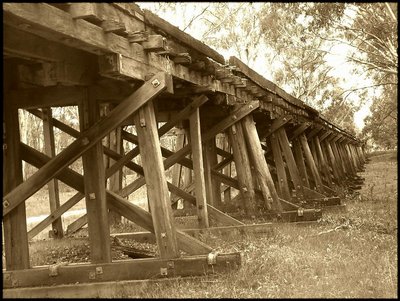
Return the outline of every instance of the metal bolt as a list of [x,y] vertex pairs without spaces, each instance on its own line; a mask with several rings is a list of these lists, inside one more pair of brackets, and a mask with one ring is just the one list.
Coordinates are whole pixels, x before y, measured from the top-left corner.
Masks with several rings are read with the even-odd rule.
[[162,232],[164,233],[161,233],[161,237],[164,238],[166,238],[166,233]]
[[160,81],[158,79],[154,79],[151,83],[155,89],[157,87],[160,85]]
[[249,105],[249,108],[252,109],[253,109],[253,105]]
[[89,271],[89,279],[95,279],[96,278],[96,274],[95,271],[91,271],[90,273]]
[[168,274],[168,269],[166,268],[160,268],[160,272],[161,276],[167,276]]
[[7,144],[5,143],[3,143],[3,150],[6,150],[7,148]]
[[86,137],[85,136],[82,140],[82,144],[85,145],[89,144],[89,139]]
[[95,193],[89,193],[89,198],[92,200],[96,199]]
[[96,274],[99,274],[97,275],[102,274],[103,274],[103,270],[102,267],[96,267]]
[[236,120],[237,118],[236,114],[235,116],[234,114],[232,117],[233,120]]
[[8,208],[10,204],[6,198],[3,202],[3,208]]

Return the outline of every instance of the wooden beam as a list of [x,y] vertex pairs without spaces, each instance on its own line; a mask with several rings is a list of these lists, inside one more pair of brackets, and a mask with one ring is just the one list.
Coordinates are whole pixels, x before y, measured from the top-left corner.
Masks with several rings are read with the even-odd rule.
[[[117,212],[131,221],[143,228],[154,233],[154,228],[151,214],[140,207],[133,204],[119,195],[121,191],[117,193],[107,190],[107,200],[109,208]],[[177,230],[177,235],[179,248],[190,254],[205,254],[209,252],[213,249],[199,241],[192,238]],[[22,143],[20,145],[22,159],[38,168],[41,167],[50,161],[49,157]],[[84,192],[84,188],[83,177],[78,173],[68,168],[66,168],[57,174],[57,178],[68,185],[82,193]],[[237,220],[225,215],[224,213],[220,214],[217,211],[216,215],[224,215],[226,219],[231,218],[232,222]],[[209,205],[208,210],[210,215],[213,214],[213,209]]]
[[295,128],[289,136],[289,140],[291,141],[297,138],[297,137],[311,126],[311,123],[301,123],[300,125]]
[[273,155],[273,159],[275,163],[276,170],[277,176],[277,184],[278,192],[281,198],[282,198],[289,201],[291,200],[291,196],[290,191],[287,180],[287,177],[283,160],[281,148],[279,142],[279,141],[276,136],[276,134],[272,134],[270,137],[270,142],[272,150]]
[[79,192],[78,192],[54,211],[28,232],[28,239],[31,240],[37,235],[45,229],[53,222],[58,219],[67,211],[79,202],[84,196],[85,195]]
[[299,139],[303,149],[306,161],[306,163],[310,169],[312,174],[312,176],[315,182],[317,191],[323,192],[322,183],[322,182],[318,171],[316,166],[308,144],[307,139],[304,133],[299,136]]
[[302,183],[302,186],[305,187],[309,188],[310,186],[308,179],[308,176],[305,164],[300,142],[298,138],[296,138],[292,140],[293,150],[295,160],[298,167]]
[[281,205],[274,184],[267,164],[265,160],[261,145],[254,122],[252,116],[249,115],[243,118],[242,123],[243,130],[251,160],[255,170],[258,182],[260,186],[263,193],[264,200],[266,203],[268,209],[272,208],[278,212],[282,211]]
[[333,153],[330,142],[331,141],[324,141],[322,142],[322,146],[326,149],[327,157],[328,158],[329,158],[328,162],[329,162],[331,167],[333,171],[333,175],[336,182],[340,184],[342,182],[341,179],[337,164],[336,159]]
[[324,153],[322,149],[319,137],[318,138],[318,135],[314,137],[315,144],[317,153],[319,158],[321,170],[323,172],[321,173],[325,175],[326,182],[327,182],[329,187],[332,187],[333,184],[328,164]]
[[[233,110],[231,114],[219,122],[206,132],[202,136],[202,142],[206,141],[212,138],[219,133],[225,130],[230,126],[241,119],[248,114],[249,114],[259,106],[259,103],[256,101],[249,104],[250,105],[241,106]],[[191,145],[187,143],[187,145],[175,153],[164,160],[164,168],[167,169],[171,167],[174,164],[178,162],[188,154],[190,153],[191,149]],[[145,184],[144,178],[139,178],[124,188],[121,192],[123,195],[127,195],[131,193],[139,188]]]
[[172,210],[170,204],[166,177],[164,171],[156,122],[153,103],[150,101],[138,110],[140,111],[134,115],[135,127],[138,134],[140,154],[143,165],[144,173],[147,184],[147,193],[150,205],[152,217],[157,244],[159,248],[161,258],[177,258],[179,255],[174,222],[173,223]]
[[47,164],[28,179],[3,197],[3,216],[8,214],[12,209],[32,195],[50,180],[59,172],[79,157],[80,155],[93,146],[110,131],[115,128],[125,119],[138,109],[142,105],[166,89],[170,83],[170,79],[164,74],[157,74],[151,79],[120,104],[105,118],[101,120],[89,129],[82,133],[81,137],[76,140],[59,154],[55,157]]
[[237,123],[231,126],[228,132],[233,152],[233,156],[235,164],[237,177],[238,179],[240,192],[243,198],[244,207],[246,214],[250,216],[254,216],[255,208],[255,188],[253,184],[252,174],[249,156],[247,149],[246,142],[241,123],[237,121]]
[[302,183],[300,177],[299,171],[295,162],[291,147],[290,147],[288,138],[287,137],[286,132],[284,128],[280,128],[277,132],[278,139],[281,146],[290,175],[292,181],[295,189],[296,191],[296,195],[301,199],[303,198]]
[[[55,146],[53,125],[52,120],[52,112],[51,108],[42,109],[43,115],[43,125],[44,139],[45,153],[50,157],[55,157]],[[50,206],[50,212],[52,213],[60,207],[59,191],[58,182],[55,178],[48,183],[49,198]],[[63,228],[62,221],[59,217],[59,219],[53,221],[52,225],[53,237],[58,238],[63,238]]]
[[204,159],[204,173],[206,190],[207,202],[211,205],[217,208],[221,206],[221,199],[220,184],[212,175],[213,166],[214,166],[218,163],[216,149],[215,141],[215,137],[203,142],[204,144],[203,150],[204,154],[203,153]]
[[[110,232],[108,216],[108,210],[106,196],[106,183],[102,141],[100,139],[95,145],[82,154],[83,171],[84,175],[85,195],[86,206],[90,248],[90,257],[92,263],[100,263],[111,262]],[[85,132],[98,122],[100,118],[99,106],[89,89],[88,93],[88,97],[79,107],[79,121],[81,132]]]
[[[109,133],[109,141],[110,149],[120,154],[124,154],[123,147],[122,130],[121,126],[115,129]],[[122,185],[123,171],[122,167],[109,177],[109,190],[114,191],[118,191],[122,189]],[[109,218],[110,224],[116,224],[121,223],[121,216],[115,212],[109,211]],[[117,162],[113,158],[109,158],[109,162],[110,166],[111,166]],[[106,180],[107,178],[107,172],[108,168],[106,170]]]
[[50,106],[65,106],[76,105],[82,101],[85,97],[85,88],[79,87],[54,86],[52,87],[45,87],[26,89],[22,89],[11,91],[10,92],[8,101],[15,103],[18,108],[22,108],[26,109],[43,107]]
[[[5,289],[14,288],[42,286],[45,285],[56,287],[67,284],[105,282],[118,280],[118,281],[138,279],[145,279],[199,275],[220,273],[227,270],[237,269],[240,266],[241,258],[239,253],[231,253],[229,254],[217,254],[215,263],[210,262],[207,255],[187,256],[183,258],[175,259],[160,259],[148,258],[132,260],[122,260],[117,262],[105,264],[90,264],[62,265],[55,268],[54,277],[49,276],[49,267],[38,267],[28,270],[15,271],[6,273],[8,281],[4,279],[3,284]],[[12,283],[11,279],[18,279],[18,283]]]
[[[30,267],[29,256],[29,250],[27,232],[26,212],[25,203],[19,203],[11,210],[9,215],[3,217],[3,225],[5,264],[6,270],[28,269]],[[22,167],[22,163],[20,155],[20,142],[19,125],[18,110],[8,102],[4,102],[3,121],[4,128],[3,137],[3,183],[4,195],[16,188],[23,180]],[[3,200],[3,210],[6,205]]]
[[202,145],[200,124],[200,120],[199,109],[197,108],[195,112],[190,116],[190,134],[191,140],[193,161],[194,179],[195,186],[196,204],[198,219],[200,228],[208,228],[209,226],[207,207],[205,182],[204,175],[204,170],[202,150]]
[[282,127],[287,123],[292,120],[292,116],[290,115],[285,115],[278,118],[273,121],[271,127],[269,127],[267,131],[268,131],[266,135],[261,135],[261,139],[267,138],[270,135]]

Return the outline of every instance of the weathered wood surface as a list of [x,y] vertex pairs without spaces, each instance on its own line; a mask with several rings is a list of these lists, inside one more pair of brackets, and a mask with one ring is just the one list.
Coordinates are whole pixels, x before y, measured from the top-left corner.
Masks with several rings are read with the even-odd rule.
[[244,207],[247,215],[254,215],[255,207],[255,189],[252,178],[253,177],[252,173],[250,160],[248,152],[245,138],[241,122],[237,122],[237,123],[231,126],[228,131],[230,140],[230,144],[232,145],[233,155],[239,186],[240,192],[243,197]]
[[143,166],[146,183],[148,200],[149,200],[157,244],[159,249],[161,258],[175,258],[179,256],[175,227],[172,215],[172,210],[170,204],[166,176],[164,172],[156,121],[153,104],[151,100],[141,108],[134,116],[136,130],[138,134],[141,159]]
[[[53,157],[56,155],[55,152],[54,129],[52,121],[52,112],[51,108],[46,108],[42,110],[44,116],[43,123],[43,130],[44,138],[45,152],[48,156]],[[58,180],[52,179],[48,184],[50,211],[52,213],[60,207]],[[63,228],[62,221],[60,218],[53,221],[52,225],[53,237],[58,238],[63,238]]]
[[[6,270],[26,269],[30,267],[26,215],[26,210],[25,203],[20,203],[15,206],[9,215],[3,217],[3,225],[5,264]],[[23,181],[22,164],[20,153],[20,140],[18,116],[18,109],[9,105],[11,104],[6,102],[3,113],[4,130],[3,153],[3,176],[4,174],[3,185],[4,193],[6,194],[13,190]],[[3,199],[3,211],[6,204]]]
[[[3,216],[7,215],[10,211],[37,191],[50,180],[59,172],[64,168],[69,165],[87,150],[93,146],[109,132],[117,127],[124,120],[144,104],[166,89],[170,82],[170,78],[164,74],[157,74],[140,88],[137,90],[123,102],[118,105],[108,116],[98,122],[87,130],[83,132],[81,136],[55,157],[47,164],[24,182],[19,185],[3,197],[3,209]],[[156,79],[160,83],[156,86],[153,84]],[[9,204],[8,206],[4,206],[5,204]]]
[[[27,270],[8,272],[2,277],[9,280],[3,280],[3,287],[6,288],[51,285],[56,285],[78,283],[89,283],[120,280],[145,279],[184,276],[191,276],[218,273],[230,269],[235,269],[239,267],[241,263],[241,258],[239,253],[217,254],[216,264],[208,264],[207,255],[189,256],[177,259],[147,259],[124,260],[112,263],[96,264],[64,265],[56,266],[52,268],[54,276],[49,276],[49,267],[37,267]],[[168,274],[163,275],[164,271]]]
[[206,189],[204,175],[204,170],[202,148],[200,121],[199,109],[198,108],[190,115],[190,134],[191,140],[193,161],[194,179],[195,186],[196,206],[198,214],[199,228],[205,228],[209,227],[206,194]]
[[[82,158],[85,192],[85,197],[89,237],[90,247],[90,258],[92,263],[111,262],[110,231],[108,216],[108,210],[106,196],[106,186],[105,168],[103,158],[103,148],[102,141],[100,140],[94,145],[82,154]],[[99,107],[89,89],[87,98],[79,107],[79,120],[81,132],[88,130],[99,121],[100,117]]]
[[[154,229],[151,214],[140,207],[135,205],[124,199],[120,191],[117,193],[107,190],[107,201],[109,208],[113,210],[140,226],[149,231],[154,232]],[[188,238],[178,230],[177,235],[179,248],[191,254],[204,254],[211,251],[212,249],[199,241]],[[22,159],[36,167],[39,168],[51,160],[49,157],[22,143],[20,143]],[[83,177],[78,173],[68,168],[66,168],[56,176],[59,180],[79,191],[84,193],[84,188]],[[209,205],[208,210],[210,215],[213,214],[213,208]],[[221,214],[217,211],[216,216],[220,215],[227,216],[223,213]],[[231,218],[231,220],[236,221],[235,219]]]
[[267,206],[270,210],[272,208],[278,212],[282,211],[281,205],[267,164],[265,160],[260,141],[252,116],[245,116],[242,121],[242,125],[251,160],[254,167],[257,179],[263,193],[264,200]]

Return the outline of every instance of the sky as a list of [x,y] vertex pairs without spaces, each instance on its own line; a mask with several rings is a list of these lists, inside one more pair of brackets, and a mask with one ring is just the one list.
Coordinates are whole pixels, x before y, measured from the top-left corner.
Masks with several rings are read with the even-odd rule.
[[[355,67],[345,60],[345,56],[350,50],[350,46],[342,44],[332,48],[331,53],[326,56],[327,63],[334,67],[330,73],[334,76],[341,78],[340,85],[343,89],[350,89],[359,86],[367,86],[373,84],[368,78],[355,75],[350,71]],[[164,12],[158,12],[158,15],[182,30],[191,18],[201,12],[203,3],[192,3],[200,5],[187,6],[185,12],[166,11]],[[350,93],[347,98],[354,104],[358,104],[362,101],[360,109],[354,115],[354,120],[357,131],[361,131],[365,124],[363,119],[372,113],[369,109],[372,103],[372,94],[367,100],[360,100],[356,93]],[[259,55],[253,64],[248,65],[258,73],[262,75],[267,79],[272,81],[272,74],[271,70],[276,70],[280,65],[275,65],[270,68],[265,68],[268,64],[266,56]],[[200,40],[206,29],[204,26],[192,26],[184,31]],[[212,47],[227,59],[231,56],[238,56],[233,49],[225,50]],[[153,2],[135,2],[142,8],[151,10],[157,5]],[[291,88],[288,86],[280,87],[290,94]],[[369,93],[380,93],[373,90],[369,88]],[[265,52],[265,49],[259,48],[260,53]]]

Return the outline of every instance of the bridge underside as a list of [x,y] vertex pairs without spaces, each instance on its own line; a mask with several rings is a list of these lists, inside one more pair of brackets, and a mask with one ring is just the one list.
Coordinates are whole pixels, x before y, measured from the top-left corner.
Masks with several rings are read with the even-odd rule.
[[[310,221],[320,218],[324,208],[335,206],[343,207],[338,193],[344,189],[357,189],[363,180],[356,173],[362,170],[366,159],[362,143],[346,132],[324,118],[318,112],[287,93],[252,70],[237,58],[231,57],[228,63],[216,52],[148,11],[142,11],[133,4],[94,3],[47,4],[43,3],[4,3],[3,8],[4,62],[3,221],[6,268],[3,272],[3,288],[14,288],[47,285],[194,275],[216,272],[240,266],[240,254],[215,254],[212,248],[194,237],[195,231],[232,230],[249,227],[244,221],[261,217],[269,219],[272,223]],[[31,267],[28,242],[51,224],[53,238],[62,238],[65,233],[61,216],[82,199],[86,202],[86,214],[67,227],[70,234],[87,224],[91,251],[90,264],[69,265],[53,267]],[[132,238],[152,240],[158,245],[159,257],[152,259],[137,259],[121,262],[112,261],[110,247],[110,224],[120,221],[122,216],[149,232],[128,235]],[[22,143],[18,115],[19,108],[25,110],[41,119],[43,124],[44,152]],[[48,217],[28,232],[25,201],[47,184],[51,211]],[[79,114],[74,122],[79,128],[75,128],[53,117],[52,108],[77,105]],[[145,184],[150,211],[145,210],[126,199]],[[54,132],[55,128],[73,137],[75,141],[56,155]],[[189,230],[178,229],[175,219],[178,215],[197,215],[198,228]],[[57,180],[77,191],[72,198],[60,205]],[[24,180],[22,174],[22,160],[38,169],[32,176]],[[125,170],[136,175],[135,180],[123,187],[122,177]],[[159,140],[168,136],[173,137],[175,149],[166,148]],[[75,172],[70,165],[81,157],[84,173]],[[126,141],[134,145],[129,151],[122,149]]]

